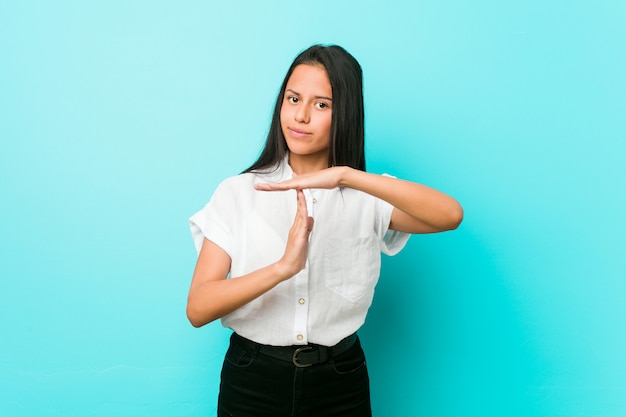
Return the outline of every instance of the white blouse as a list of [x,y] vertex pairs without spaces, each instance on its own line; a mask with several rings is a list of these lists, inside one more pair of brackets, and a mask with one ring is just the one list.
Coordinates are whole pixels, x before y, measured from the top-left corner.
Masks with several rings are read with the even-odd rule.
[[[365,193],[349,188],[304,190],[309,215],[315,219],[310,238],[308,260],[304,269],[261,296],[222,318],[222,324],[244,337],[262,344],[282,346],[313,343],[330,346],[358,330],[364,322],[374,294],[374,289],[380,274],[381,252],[393,256],[405,246],[409,235],[388,229],[393,208],[389,203]],[[295,191],[257,191],[252,186],[259,182],[277,182],[292,178],[292,170],[285,160],[274,172],[248,173],[229,178],[221,183],[206,206],[190,218],[191,231],[197,251],[201,249],[205,237],[227,252],[231,259],[230,280],[277,262],[284,253],[289,230],[293,222],[297,204]]]

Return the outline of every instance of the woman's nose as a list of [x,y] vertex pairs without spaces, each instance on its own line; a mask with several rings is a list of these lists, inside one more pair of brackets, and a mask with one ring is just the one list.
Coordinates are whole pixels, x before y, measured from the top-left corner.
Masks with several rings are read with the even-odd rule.
[[295,120],[300,123],[308,123],[309,121],[309,113],[308,109],[306,105],[301,105],[297,107],[297,108],[294,115]]

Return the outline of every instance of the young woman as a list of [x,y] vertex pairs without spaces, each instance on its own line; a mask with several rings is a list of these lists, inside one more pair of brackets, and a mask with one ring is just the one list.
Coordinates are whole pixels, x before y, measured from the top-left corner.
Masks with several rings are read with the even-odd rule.
[[364,322],[379,275],[381,251],[392,256],[403,248],[410,234],[439,232],[456,228],[463,218],[462,208],[453,198],[421,184],[365,172],[362,73],[359,63],[341,47],[316,45],[302,52],[290,67],[279,92],[266,144],[258,160],[242,174],[225,180],[218,187],[208,204],[190,219],[191,229],[199,254],[188,297],[187,316],[196,328],[221,317],[223,325],[234,331],[223,365],[217,416],[257,417],[306,416],[371,416],[369,382],[364,356],[356,332]]

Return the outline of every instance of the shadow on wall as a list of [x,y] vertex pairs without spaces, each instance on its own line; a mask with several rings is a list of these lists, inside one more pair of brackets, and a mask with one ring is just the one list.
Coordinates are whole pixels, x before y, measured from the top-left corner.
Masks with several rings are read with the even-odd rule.
[[413,236],[404,250],[396,256],[384,258],[381,276],[367,322],[360,333],[367,356],[371,380],[373,409],[377,415],[408,415],[441,416],[521,416],[542,415],[532,389],[539,374],[538,359],[525,328],[526,321],[520,315],[518,306],[502,268],[497,263],[496,250],[487,246],[462,226],[458,231],[436,235]]

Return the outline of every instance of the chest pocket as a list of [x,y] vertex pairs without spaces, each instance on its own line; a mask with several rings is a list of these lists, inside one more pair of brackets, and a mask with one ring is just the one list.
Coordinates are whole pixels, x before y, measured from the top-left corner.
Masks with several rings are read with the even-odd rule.
[[326,287],[342,297],[352,302],[357,302],[366,295],[371,295],[379,277],[381,260],[380,249],[377,237],[374,235],[361,238],[331,238],[327,240],[324,250],[324,277]]

